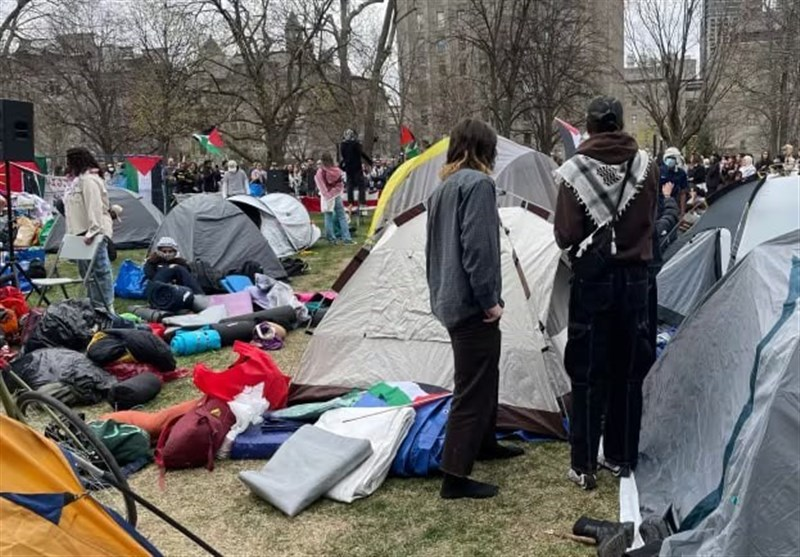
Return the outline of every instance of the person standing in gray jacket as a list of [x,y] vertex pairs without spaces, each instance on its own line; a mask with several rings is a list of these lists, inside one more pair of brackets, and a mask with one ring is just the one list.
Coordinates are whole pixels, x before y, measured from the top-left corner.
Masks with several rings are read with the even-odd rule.
[[221,192],[224,199],[234,195],[243,195],[248,193],[248,181],[246,173],[239,168],[238,164],[234,159],[227,162],[227,170],[224,174],[221,181]]
[[441,172],[442,183],[430,196],[427,203],[426,269],[432,312],[448,331],[454,355],[454,387],[452,404],[448,419],[441,468],[444,473],[440,496],[445,499],[468,498],[489,498],[497,494],[498,487],[469,479],[475,460],[510,458],[524,453],[519,447],[498,445],[495,435],[498,401],[501,334],[499,326],[503,311],[500,251],[500,223],[496,205],[495,185],[490,176],[496,157],[497,135],[491,127],[479,120],[465,119],[452,130],[445,166]]

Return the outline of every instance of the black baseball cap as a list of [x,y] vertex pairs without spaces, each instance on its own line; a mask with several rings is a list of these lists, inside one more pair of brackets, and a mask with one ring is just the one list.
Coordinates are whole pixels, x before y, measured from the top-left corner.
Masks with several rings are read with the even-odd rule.
[[622,103],[618,99],[608,96],[598,96],[592,100],[587,108],[586,122],[588,131],[601,132],[609,132],[622,130],[624,126]]

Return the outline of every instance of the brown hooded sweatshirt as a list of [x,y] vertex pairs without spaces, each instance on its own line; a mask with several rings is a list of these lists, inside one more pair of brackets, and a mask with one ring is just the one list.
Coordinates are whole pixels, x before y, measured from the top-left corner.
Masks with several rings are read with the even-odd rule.
[[[653,230],[658,188],[658,176],[655,163],[651,161],[643,188],[622,214],[615,228],[617,250],[616,261],[628,264],[648,263],[653,258]],[[561,186],[558,193],[554,224],[554,229],[556,241],[560,248],[564,249],[577,245],[592,233],[595,226],[571,189],[565,186]],[[577,152],[607,164],[620,164],[633,158],[638,150],[638,144],[633,137],[623,132],[594,134],[581,144]]]

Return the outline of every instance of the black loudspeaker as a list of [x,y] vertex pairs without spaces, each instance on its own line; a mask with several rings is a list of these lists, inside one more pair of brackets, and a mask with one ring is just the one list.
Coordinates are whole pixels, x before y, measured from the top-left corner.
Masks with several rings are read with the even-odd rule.
[[33,104],[29,102],[0,99],[0,161],[34,161],[34,135]]

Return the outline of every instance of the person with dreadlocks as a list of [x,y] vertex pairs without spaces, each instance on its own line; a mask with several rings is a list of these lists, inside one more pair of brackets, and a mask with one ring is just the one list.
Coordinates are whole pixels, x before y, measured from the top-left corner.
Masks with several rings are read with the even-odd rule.
[[[589,138],[581,144],[576,154],[556,170],[559,187],[554,222],[555,239],[560,248],[568,249],[573,275],[570,292],[568,338],[564,359],[565,368],[571,380],[572,398],[570,421],[571,466],[567,478],[586,490],[595,488],[598,463],[617,476],[627,476],[636,468],[642,408],[642,382],[654,359],[653,346],[650,340],[648,301],[649,287],[649,264],[653,258],[654,240],[654,220],[658,195],[659,170],[647,153],[639,148],[635,139],[623,131],[623,107],[618,99],[599,96],[589,103],[586,119]],[[601,433],[604,441],[604,459],[597,461]]]
[[[66,234],[82,236],[86,245],[99,242],[94,261],[91,267],[93,280],[89,282],[88,289],[89,298],[95,307],[113,309],[114,299],[114,280],[108,248],[113,232],[113,224],[106,185],[101,175],[100,166],[92,154],[86,148],[72,148],[67,151],[67,173],[73,180],[71,188],[64,201]],[[89,261],[78,261],[79,271],[84,278],[91,265]]]
[[445,164],[440,174],[443,183],[433,191],[427,202],[426,270],[432,313],[448,331],[454,358],[454,384],[452,404],[447,423],[441,466],[444,476],[440,494],[444,499],[489,498],[497,495],[498,487],[469,479],[475,460],[509,459],[524,453],[519,447],[498,444],[495,434],[498,406],[501,341],[500,321],[503,315],[502,284],[500,253],[500,222],[496,204],[496,186],[490,175],[497,155],[497,135],[489,125],[477,119],[464,119],[452,130]]

